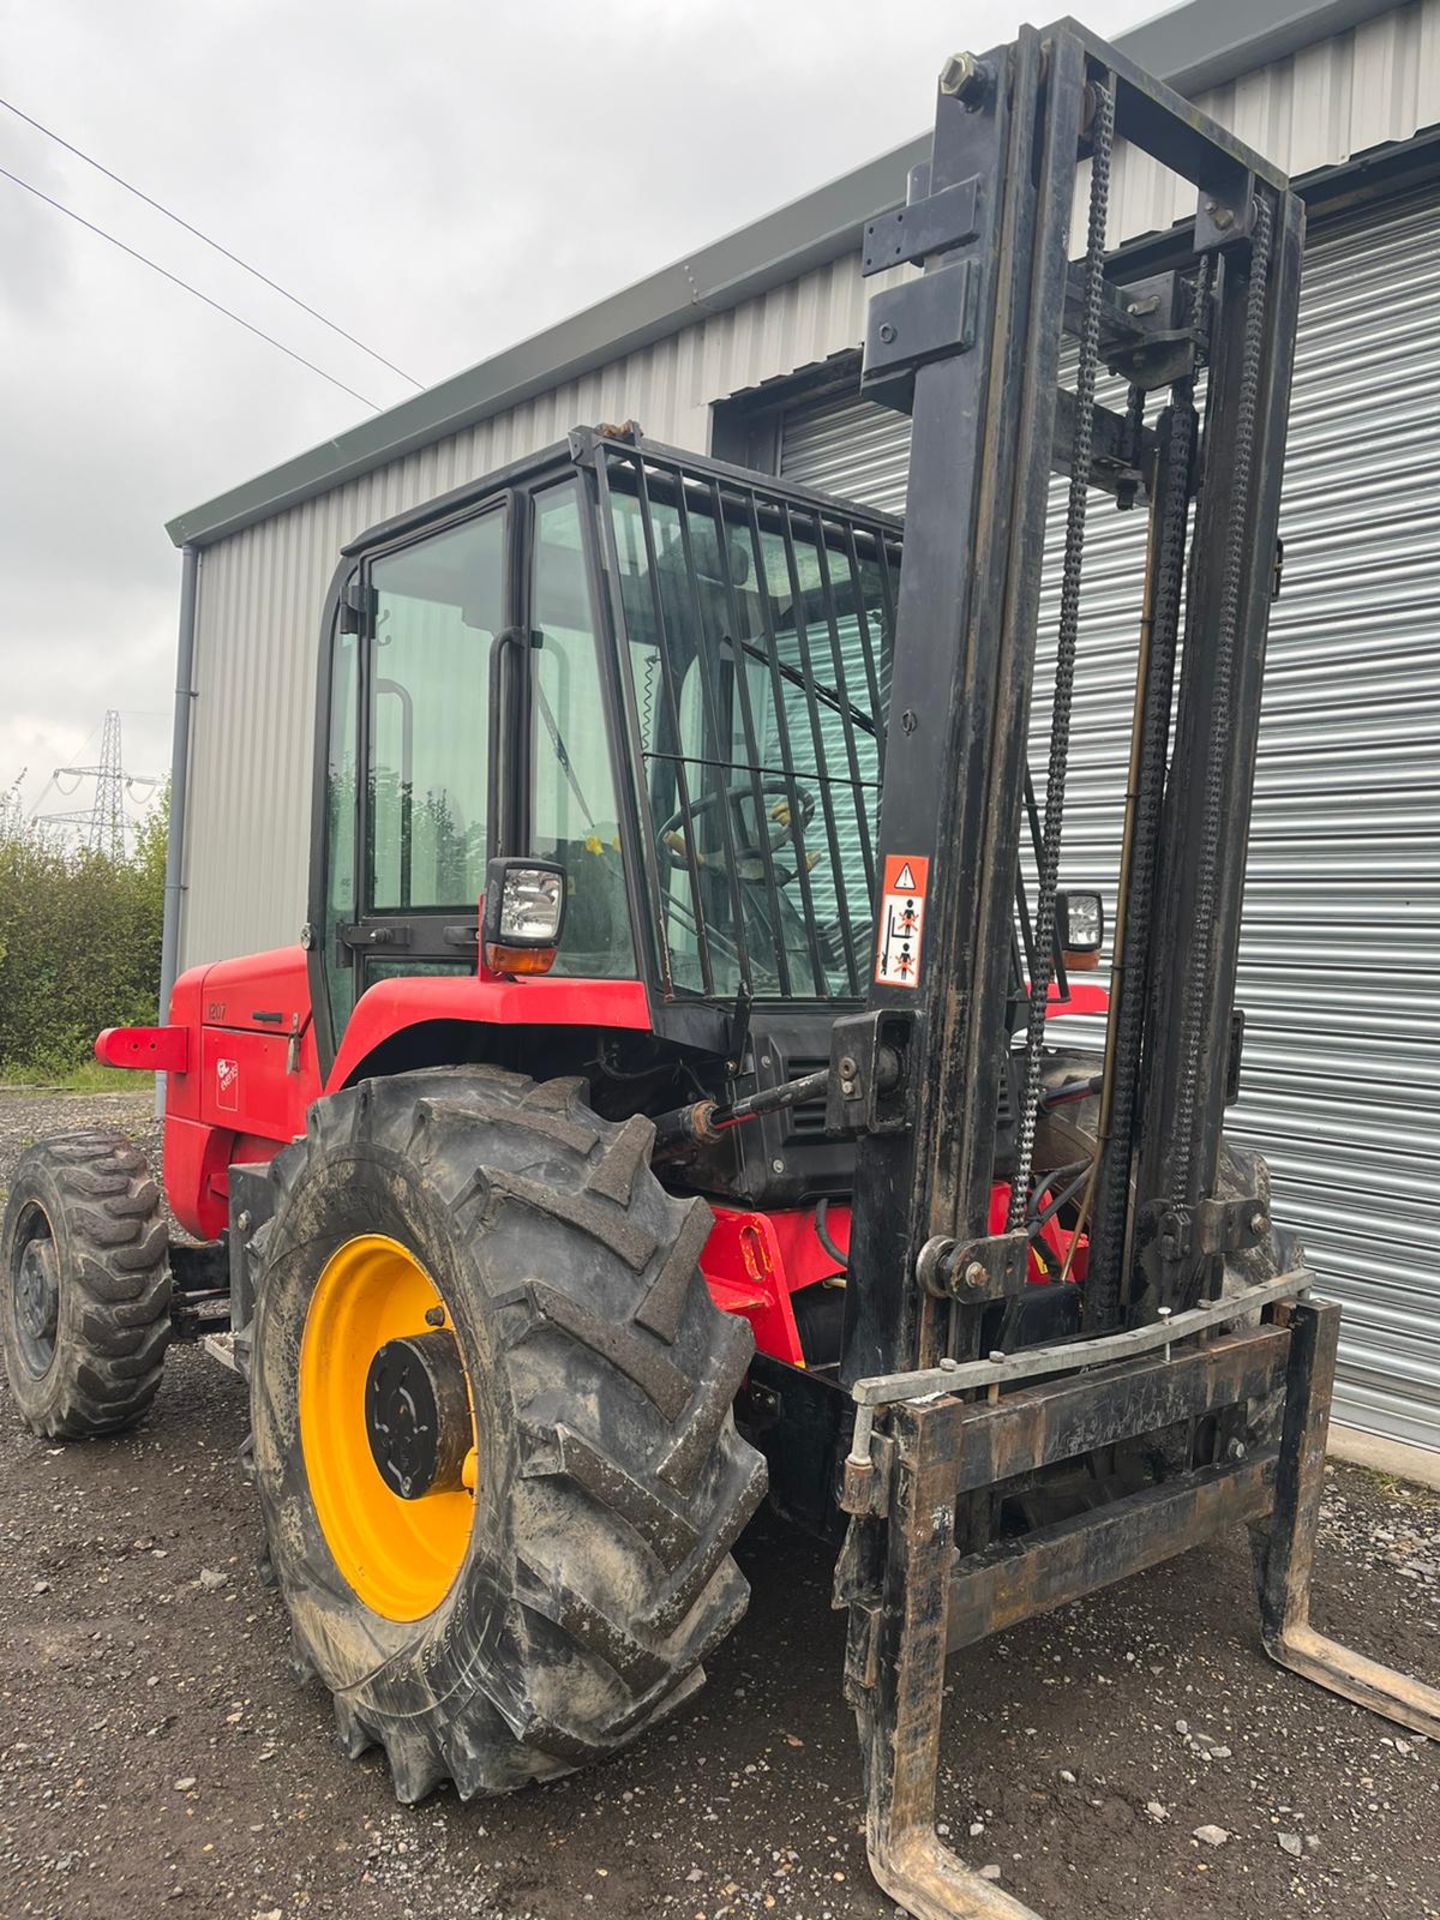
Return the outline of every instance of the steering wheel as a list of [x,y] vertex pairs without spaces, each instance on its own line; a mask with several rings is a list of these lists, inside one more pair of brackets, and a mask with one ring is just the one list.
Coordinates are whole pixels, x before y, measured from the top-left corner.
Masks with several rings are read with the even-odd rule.
[[[691,823],[712,811],[722,800],[734,808],[738,818],[742,802],[756,798],[757,782],[740,781],[691,799],[688,805],[677,808],[658,830],[658,839],[676,861],[686,860],[688,832]],[[792,788],[799,807],[799,834],[809,827],[817,811],[814,791],[772,774],[757,783],[760,796],[780,796],[777,804],[769,809],[766,817],[775,824],[767,834],[769,854],[773,855],[798,837],[791,805]],[[762,879],[763,872],[744,872],[748,856],[754,858],[754,847],[740,847],[741,879]],[[695,851],[696,864],[723,864],[723,855],[701,855]],[[810,864],[814,866],[817,856],[811,856]],[[786,884],[777,873],[777,881]]]

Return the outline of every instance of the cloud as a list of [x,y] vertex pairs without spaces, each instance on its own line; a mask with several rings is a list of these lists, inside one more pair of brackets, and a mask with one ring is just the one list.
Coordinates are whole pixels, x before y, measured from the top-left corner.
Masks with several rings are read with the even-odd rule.
[[[477,361],[910,136],[929,121],[934,76],[957,27],[954,5],[928,0],[878,13],[869,0],[536,1],[525,7],[446,0],[397,7],[392,0],[229,0],[179,9],[156,0],[0,1],[9,98],[169,205],[427,384]],[[153,772],[167,762],[179,561],[162,529],[165,519],[357,422],[360,405],[3,179],[0,183],[0,411],[5,443],[0,469],[0,788],[28,761],[32,803],[57,760],[78,755],[110,705],[124,713],[129,764]],[[9,115],[0,111],[0,163],[278,336],[377,403],[394,404],[413,389]],[[1008,38],[1024,7],[979,1],[962,18],[977,43]],[[1098,30],[1116,32],[1150,9],[1125,0],[1088,8]]]

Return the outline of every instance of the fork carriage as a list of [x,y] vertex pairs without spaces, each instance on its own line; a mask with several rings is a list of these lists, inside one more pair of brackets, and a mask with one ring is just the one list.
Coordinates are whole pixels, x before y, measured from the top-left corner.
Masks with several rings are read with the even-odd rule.
[[[849,1608],[845,1686],[858,1718],[867,1793],[867,1846],[879,1884],[919,1920],[1020,1920],[1031,1911],[965,1866],[936,1834],[935,1807],[945,1659],[990,1635],[1169,1559],[1237,1522],[1250,1526],[1263,1644],[1274,1661],[1353,1702],[1432,1738],[1440,1737],[1440,1691],[1357,1654],[1310,1626],[1310,1597],[1340,1310],[1308,1299],[1312,1276],[1300,1269],[1216,1306],[1193,1310],[1171,1323],[1073,1346],[858,1382],[855,1442],[845,1464],[844,1507],[853,1516],[836,1577],[836,1605]],[[1014,1490],[1042,1469],[1150,1434],[1194,1427],[1210,1421],[1216,1457],[1094,1509],[972,1551],[956,1538],[973,1506]],[[1267,1406],[1264,1432],[1251,1432],[1248,1408]]]

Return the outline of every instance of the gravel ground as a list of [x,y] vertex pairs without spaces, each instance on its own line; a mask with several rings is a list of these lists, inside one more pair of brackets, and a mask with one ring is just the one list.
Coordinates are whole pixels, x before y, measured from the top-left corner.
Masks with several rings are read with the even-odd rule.
[[[235,1463],[248,1424],[243,1387],[200,1354],[177,1350],[150,1421],[127,1439],[58,1449],[23,1433],[0,1386],[0,1913],[8,1920],[147,1920],[177,1913],[256,1920],[573,1920],[582,1915],[718,1920],[770,1912],[789,1920],[873,1920],[896,1913],[867,1877],[853,1726],[839,1693],[843,1619],[829,1610],[829,1566],[820,1550],[762,1519],[741,1546],[754,1591],[749,1618],[711,1666],[710,1685],[679,1721],[599,1771],[501,1801],[460,1805],[447,1789],[418,1810],[399,1809],[377,1758],[350,1765],[333,1749],[324,1692],[292,1680],[282,1605],[256,1579],[259,1521]],[[1053,1920],[1267,1920],[1290,1913],[1359,1920],[1435,1920],[1440,1914],[1440,1750],[1272,1668],[1258,1650],[1245,1541],[1238,1533],[1095,1599],[1010,1632],[951,1667],[940,1801],[951,1844]],[[1326,1503],[1317,1623],[1434,1680],[1440,1672],[1440,1498],[1337,1467]],[[149,1098],[0,1093],[0,1181],[30,1138],[75,1126],[114,1122],[154,1142]]]

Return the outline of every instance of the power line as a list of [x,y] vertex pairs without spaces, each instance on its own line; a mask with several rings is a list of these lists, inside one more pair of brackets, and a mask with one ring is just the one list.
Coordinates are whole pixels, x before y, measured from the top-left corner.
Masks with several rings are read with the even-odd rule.
[[378,405],[282,342],[110,233],[7,169],[0,167],[0,175],[110,243],[236,323],[372,410],[378,411]]
[[0,98],[0,106],[68,151],[260,281],[314,319],[422,392],[422,383],[206,233],[7,100]]

